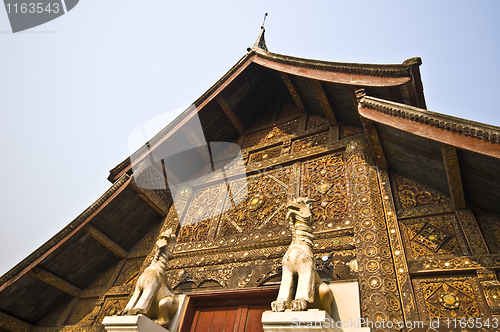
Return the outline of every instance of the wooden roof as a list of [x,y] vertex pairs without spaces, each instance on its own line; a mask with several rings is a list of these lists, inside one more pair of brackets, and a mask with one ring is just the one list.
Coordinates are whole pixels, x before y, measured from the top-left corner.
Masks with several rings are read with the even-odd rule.
[[[331,125],[343,124],[365,129],[379,167],[388,168],[400,174],[451,196],[456,206],[467,205],[476,206],[500,216],[500,207],[497,203],[500,186],[500,159],[499,128],[427,111],[419,71],[421,59],[414,58],[392,65],[348,64],[295,58],[269,52],[265,46],[263,31],[255,46],[216,83],[186,110],[145,145],[110,171],[109,180],[114,184],[97,201],[49,241],[0,278],[0,322],[6,318],[33,324],[87,287],[112,264],[123,257],[150,231],[160,224],[169,207],[168,193],[146,193],[135,184],[132,167],[156,149],[167,149],[175,140],[190,140],[190,120],[198,115],[207,142],[218,141],[233,142],[240,136],[252,132],[252,125],[265,114],[271,112],[284,103],[295,105],[298,109],[327,119]],[[195,152],[186,158],[201,158]],[[198,170],[185,168],[189,174]],[[358,92],[364,88],[364,95]]]

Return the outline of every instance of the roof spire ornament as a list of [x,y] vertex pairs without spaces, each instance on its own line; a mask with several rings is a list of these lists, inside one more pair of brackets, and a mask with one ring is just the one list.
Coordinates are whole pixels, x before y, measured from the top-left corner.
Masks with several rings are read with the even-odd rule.
[[264,35],[265,31],[264,25],[265,23],[266,18],[268,15],[268,13],[265,13],[263,22],[261,26],[261,31],[254,45],[251,49],[249,48],[246,50],[248,51],[260,49],[267,51],[268,51],[265,41]]

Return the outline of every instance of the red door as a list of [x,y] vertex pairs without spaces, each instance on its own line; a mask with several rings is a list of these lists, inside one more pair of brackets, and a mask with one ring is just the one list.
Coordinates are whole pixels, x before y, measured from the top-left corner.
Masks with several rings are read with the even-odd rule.
[[277,289],[264,289],[246,291],[205,294],[192,294],[189,298],[188,306],[183,319],[181,330],[183,332],[263,332],[261,320],[262,314],[265,310],[270,310],[270,303],[277,297]]

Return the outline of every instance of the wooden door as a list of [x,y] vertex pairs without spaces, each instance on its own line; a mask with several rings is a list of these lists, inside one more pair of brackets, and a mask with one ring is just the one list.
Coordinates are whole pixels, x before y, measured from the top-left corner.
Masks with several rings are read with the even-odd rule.
[[270,304],[277,297],[277,289],[259,289],[251,291],[244,291],[226,292],[210,294],[192,294],[189,298],[188,306],[182,320],[181,327],[181,332],[263,332],[261,318],[264,311],[271,309]]
[[192,323],[190,332],[263,332],[261,320],[262,314],[265,311],[270,309],[269,304],[253,304],[251,305],[203,307],[198,307],[195,312],[195,316]]

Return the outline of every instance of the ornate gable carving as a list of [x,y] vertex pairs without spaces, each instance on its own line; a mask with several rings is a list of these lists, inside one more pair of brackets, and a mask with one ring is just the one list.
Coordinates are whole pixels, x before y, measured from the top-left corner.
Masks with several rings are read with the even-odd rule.
[[391,173],[391,182],[395,196],[395,202],[398,217],[403,218],[412,217],[445,212],[450,212],[454,211],[451,199],[447,196],[409,179],[395,173]]

